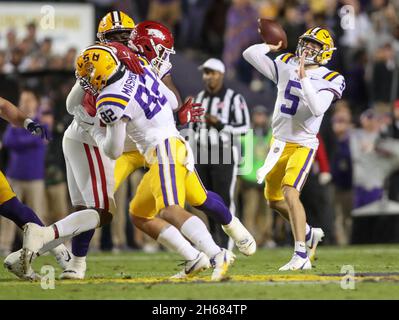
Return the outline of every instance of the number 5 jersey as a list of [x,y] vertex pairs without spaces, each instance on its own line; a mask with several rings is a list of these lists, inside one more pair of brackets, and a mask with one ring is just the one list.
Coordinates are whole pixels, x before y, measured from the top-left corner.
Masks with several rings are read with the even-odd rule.
[[341,98],[342,93],[345,88],[345,81],[342,75],[323,66],[306,70],[306,78],[301,80],[298,75],[299,61],[293,54],[289,53],[283,54],[272,60],[266,55],[271,49],[265,44],[256,44],[245,50],[243,54],[244,58],[256,68],[260,72],[275,83],[278,91],[274,109],[272,122],[273,136],[277,139],[285,142],[296,143],[316,150],[318,146],[318,140],[316,136],[319,130],[324,114],[334,100]]

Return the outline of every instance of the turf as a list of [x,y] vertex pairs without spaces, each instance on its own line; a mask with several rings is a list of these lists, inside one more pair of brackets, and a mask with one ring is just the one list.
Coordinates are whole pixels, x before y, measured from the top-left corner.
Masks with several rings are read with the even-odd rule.
[[[87,279],[83,281],[55,281],[55,289],[43,290],[39,282],[29,282],[18,280],[4,268],[0,268],[0,299],[399,299],[399,245],[374,245],[376,246],[320,247],[318,251],[318,258],[312,270],[299,272],[277,272],[278,268],[289,260],[291,253],[291,248],[261,249],[252,257],[245,257],[238,253],[236,261],[229,271],[230,279],[219,283],[209,282],[210,270],[192,281],[169,282],[166,278],[180,270],[178,255],[165,252],[151,254],[139,252],[119,254],[102,253],[89,255],[88,262]],[[353,266],[356,278],[354,291],[341,289],[341,269],[344,264]],[[54,266],[58,276],[60,270],[51,255],[37,260],[34,265],[35,270],[40,271],[41,266],[46,264]]]

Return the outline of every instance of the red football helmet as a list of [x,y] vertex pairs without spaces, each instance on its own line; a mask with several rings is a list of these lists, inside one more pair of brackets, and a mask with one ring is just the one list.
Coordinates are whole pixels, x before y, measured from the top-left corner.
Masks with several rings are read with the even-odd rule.
[[173,48],[174,43],[174,39],[172,34],[167,27],[160,23],[152,21],[143,21],[135,26],[131,34],[129,44],[132,49],[144,55],[150,62],[159,76],[164,75],[172,66],[169,60],[170,54],[174,54],[175,52]]

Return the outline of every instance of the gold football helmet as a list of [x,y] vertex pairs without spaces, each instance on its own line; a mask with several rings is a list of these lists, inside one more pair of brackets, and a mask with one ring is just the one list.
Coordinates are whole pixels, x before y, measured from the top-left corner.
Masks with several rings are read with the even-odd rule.
[[130,34],[133,29],[135,25],[134,20],[122,11],[111,11],[104,16],[99,23],[97,35],[98,39],[102,42],[114,41],[125,42],[129,41]]
[[123,72],[123,66],[120,62],[111,48],[104,45],[93,45],[83,50],[77,58],[75,63],[76,71],[76,77],[80,82],[81,86],[92,94],[95,95],[99,93],[110,81],[118,72]]
[[[301,56],[305,48],[312,53],[305,58],[305,64],[316,64],[323,65],[327,64],[332,57],[333,51],[337,49],[334,47],[334,43],[329,31],[327,29],[318,27],[314,27],[306,31],[303,35],[299,37],[298,45],[296,51],[296,56],[299,57]],[[318,50],[307,47],[307,42],[313,42],[318,44],[322,47]]]

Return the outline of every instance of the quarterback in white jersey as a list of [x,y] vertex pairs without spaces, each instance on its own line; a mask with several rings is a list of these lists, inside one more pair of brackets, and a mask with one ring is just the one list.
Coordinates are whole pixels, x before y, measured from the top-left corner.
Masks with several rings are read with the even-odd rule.
[[263,43],[254,45],[246,49],[242,56],[260,72],[276,84],[278,91],[272,121],[273,137],[270,150],[263,167],[258,170],[257,174],[258,182],[262,183],[265,179],[265,197],[268,201],[271,208],[275,209],[285,218],[290,221],[295,241],[295,251],[293,257],[289,263],[283,266],[280,270],[310,269],[316,246],[321,240],[325,233],[319,228],[311,228],[306,222],[306,214],[299,197],[301,191],[311,167],[318,145],[317,135],[324,115],[333,101],[340,98],[345,87],[345,81],[342,75],[323,66],[330,60],[335,47],[329,31],[323,28],[316,27],[308,30],[300,37],[295,55],[290,53],[283,54],[272,60],[266,55],[270,52],[278,51],[283,43],[272,45]]

